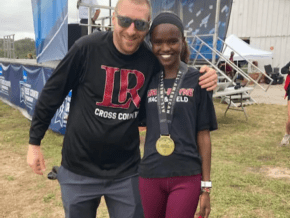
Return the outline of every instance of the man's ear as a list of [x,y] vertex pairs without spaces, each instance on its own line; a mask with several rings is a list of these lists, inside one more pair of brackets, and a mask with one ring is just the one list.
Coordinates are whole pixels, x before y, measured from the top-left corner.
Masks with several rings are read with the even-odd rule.
[[113,12],[112,17],[112,23],[114,27],[115,25],[116,20],[115,13],[116,12]]

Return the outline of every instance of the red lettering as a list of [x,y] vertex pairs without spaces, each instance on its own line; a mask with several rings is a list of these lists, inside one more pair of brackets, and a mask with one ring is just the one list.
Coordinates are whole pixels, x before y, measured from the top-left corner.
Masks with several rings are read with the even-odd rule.
[[101,68],[105,70],[106,70],[106,78],[104,94],[103,100],[102,102],[98,102],[95,104],[101,106],[114,107],[112,103],[113,90],[114,86],[114,80],[115,74],[119,69],[117,68],[109,67],[102,65]]
[[[129,108],[131,102],[132,100],[134,104],[138,109],[141,101],[141,98],[138,93],[138,90],[144,85],[145,79],[144,74],[136,70],[126,70],[122,69],[121,72],[121,86],[119,94],[119,102],[125,104],[121,104],[121,108]],[[132,74],[136,76],[136,80],[137,80],[136,86],[131,89],[127,88],[129,87],[129,75]],[[127,100],[127,96],[128,92],[131,96],[132,97]]]
[[[101,102],[97,102],[96,105],[101,106],[119,108],[128,109],[132,101],[138,109],[141,101],[141,98],[138,93],[138,90],[144,85],[145,79],[144,74],[136,70],[121,70],[120,75],[120,89],[118,99],[118,103],[120,104],[114,104],[112,103],[114,84],[115,77],[115,73],[120,70],[118,68],[110,67],[102,65],[101,68],[105,70],[106,70],[106,80],[103,101]],[[132,74],[136,76],[136,82],[137,80],[135,87],[129,89],[129,75]],[[129,97],[127,96],[128,92],[131,96]]]
[[191,88],[189,89],[188,90],[188,96],[192,97],[193,95],[194,90],[195,89]]
[[183,88],[179,90],[179,95],[185,96],[189,96],[192,97],[193,95],[193,89],[192,88],[188,89]]
[[147,97],[157,96],[157,89],[152,89],[148,91]]

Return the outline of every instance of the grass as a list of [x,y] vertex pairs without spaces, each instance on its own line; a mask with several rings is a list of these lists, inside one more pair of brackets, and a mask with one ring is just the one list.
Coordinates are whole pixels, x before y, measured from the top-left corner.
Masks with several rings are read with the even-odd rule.
[[[211,198],[212,209],[210,217],[223,218],[234,218],[238,217],[251,218],[265,217],[269,218],[276,217],[283,218],[289,217],[290,205],[289,201],[290,197],[290,147],[279,147],[278,145],[284,134],[287,115],[287,107],[278,105],[253,105],[246,107],[249,118],[247,122],[242,112],[228,110],[227,117],[223,115],[227,105],[219,104],[216,100],[215,104],[218,121],[219,129],[211,133],[212,147],[212,169],[211,176],[213,183]],[[30,122],[26,119],[16,110],[0,102],[0,161],[3,166],[1,170],[0,183],[5,188],[0,193],[0,206],[0,216],[9,218],[16,217],[63,217],[63,212],[59,186],[57,182],[48,180],[43,176],[34,175],[26,163],[26,155]],[[60,164],[61,156],[62,136],[48,131],[42,143],[42,147],[46,162],[47,174],[52,167]],[[97,217],[102,218],[109,217],[106,208],[105,202],[102,201]],[[141,143],[144,144],[145,130],[141,134]],[[140,149],[143,153],[143,144]]]

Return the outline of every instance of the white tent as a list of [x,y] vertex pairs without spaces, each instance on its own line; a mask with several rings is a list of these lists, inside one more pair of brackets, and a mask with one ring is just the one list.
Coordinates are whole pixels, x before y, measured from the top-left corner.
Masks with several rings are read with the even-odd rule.
[[[240,54],[234,54],[234,59],[235,61],[244,60],[245,58],[249,60],[268,59],[272,59],[273,55],[272,52],[270,52],[255,48],[252,47],[247,43],[242,40],[236,36],[232,34],[233,35],[228,36],[225,41],[227,45],[228,45],[232,48],[238,53]],[[230,58],[230,54],[232,50],[228,47],[224,50],[223,55],[228,59]]]

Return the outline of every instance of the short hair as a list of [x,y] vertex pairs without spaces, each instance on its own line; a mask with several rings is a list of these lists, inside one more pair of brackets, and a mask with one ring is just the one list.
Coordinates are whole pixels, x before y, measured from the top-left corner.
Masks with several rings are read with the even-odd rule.
[[[149,8],[149,20],[151,20],[152,13],[152,9],[151,5],[150,0],[127,0],[135,4],[141,5],[143,4],[147,4],[147,5]],[[115,12],[118,12],[118,8],[120,5],[124,0],[118,0],[118,1],[115,7]]]

